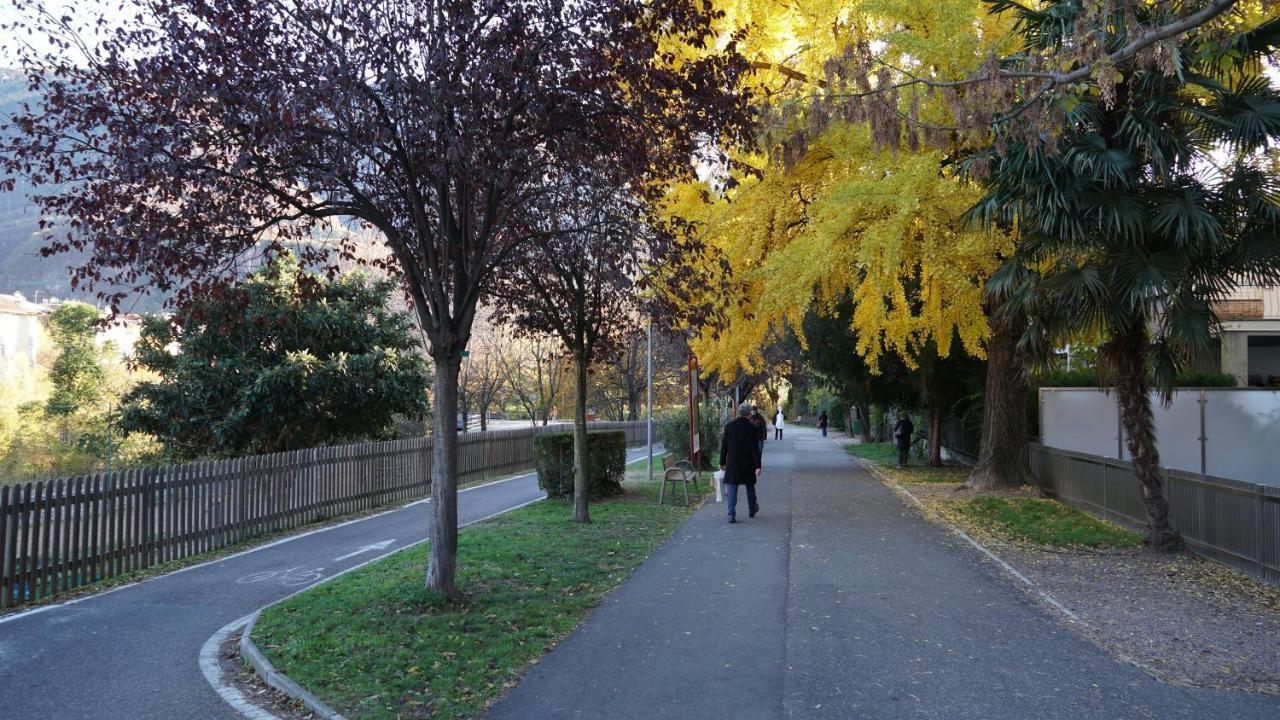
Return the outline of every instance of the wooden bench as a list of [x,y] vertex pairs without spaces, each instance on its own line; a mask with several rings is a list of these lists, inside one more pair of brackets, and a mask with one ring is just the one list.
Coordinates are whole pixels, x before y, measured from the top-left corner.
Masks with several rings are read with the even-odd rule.
[[671,454],[664,454],[662,458],[663,466],[663,482],[660,490],[659,503],[664,503],[665,489],[668,483],[681,485],[683,487],[685,503],[687,506],[690,502],[688,486],[692,482],[696,494],[701,494],[698,482],[698,474],[691,463],[686,459],[675,459]]

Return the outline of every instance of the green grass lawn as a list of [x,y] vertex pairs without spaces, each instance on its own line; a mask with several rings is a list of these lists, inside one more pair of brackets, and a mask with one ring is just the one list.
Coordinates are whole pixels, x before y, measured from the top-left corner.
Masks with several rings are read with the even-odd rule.
[[[643,487],[648,481],[648,474],[646,466],[646,457],[627,465],[626,484],[635,492],[642,492],[650,489]],[[664,452],[654,450],[653,467],[654,487],[656,488],[661,481],[663,474],[662,460]]]
[[985,496],[963,502],[958,508],[959,512],[975,522],[1016,538],[1047,546],[1107,548],[1132,548],[1142,546],[1142,536],[1108,522],[1096,518],[1062,503],[1047,499]]
[[970,469],[960,465],[946,465],[936,468],[926,467],[919,458],[911,458],[911,463],[907,468],[897,469],[898,456],[896,446],[891,443],[866,443],[854,444],[850,443],[843,446],[848,453],[875,463],[883,472],[899,482],[918,483],[964,483]]
[[572,525],[568,503],[543,501],[460,531],[458,585],[466,600],[457,605],[443,605],[423,588],[427,563],[427,545],[419,545],[295,597],[262,613],[253,638],[278,668],[350,718],[474,718],[519,679],[527,665],[575,627],[581,619],[679,527],[694,508],[655,504],[658,483],[647,485],[644,460],[629,466],[625,496],[591,505],[591,525]]

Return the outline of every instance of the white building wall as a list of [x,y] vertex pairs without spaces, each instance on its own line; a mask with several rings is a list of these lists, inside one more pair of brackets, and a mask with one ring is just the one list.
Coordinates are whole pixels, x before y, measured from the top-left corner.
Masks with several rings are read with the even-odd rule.
[[[1158,447],[1164,467],[1280,487],[1274,454],[1275,442],[1280,436],[1280,390],[1207,388],[1177,390],[1169,407],[1163,406],[1157,394],[1153,392],[1152,402]],[[1095,388],[1042,388],[1040,392],[1041,440],[1044,446],[1125,460],[1129,459],[1123,440],[1116,397]]]
[[35,367],[40,349],[44,333],[41,321],[41,316],[0,313],[0,372],[7,376],[18,369]]

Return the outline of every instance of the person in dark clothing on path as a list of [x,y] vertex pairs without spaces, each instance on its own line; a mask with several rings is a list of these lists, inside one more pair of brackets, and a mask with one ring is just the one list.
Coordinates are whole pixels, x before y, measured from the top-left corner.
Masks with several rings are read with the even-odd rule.
[[759,412],[758,407],[752,407],[750,419],[754,425],[758,428],[759,434],[759,449],[762,454],[763,446],[768,436],[768,430],[766,421]]
[[905,413],[902,413],[894,427],[893,434],[898,451],[899,458],[898,467],[901,468],[906,467],[908,463],[908,456],[912,435],[914,431],[914,425]]
[[827,437],[828,417],[827,413],[824,409],[819,415],[817,423],[819,428],[822,432],[822,437]]
[[759,510],[755,488],[756,481],[761,471],[761,448],[760,431],[750,417],[751,409],[744,403],[738,407],[738,417],[725,426],[722,437],[719,465],[724,472],[723,482],[727,500],[728,523],[735,523],[738,485],[745,485],[748,499],[749,517],[755,517]]

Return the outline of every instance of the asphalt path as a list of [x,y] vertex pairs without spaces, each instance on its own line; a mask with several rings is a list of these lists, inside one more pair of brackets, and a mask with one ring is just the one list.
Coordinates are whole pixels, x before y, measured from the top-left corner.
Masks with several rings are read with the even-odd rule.
[[[201,647],[224,626],[262,607],[372,559],[423,540],[430,522],[430,504],[423,500],[377,515],[297,535],[230,556],[86,598],[0,617],[0,717],[31,719],[149,719],[232,720],[243,717],[212,688],[200,668]],[[532,473],[459,491],[459,523],[472,523],[543,498]],[[644,457],[644,447],[628,451],[629,461]]]
[[932,524],[856,465],[836,443],[809,429],[787,427],[784,440],[766,442],[758,517],[726,524],[724,504],[706,504],[579,627],[528,671],[522,682],[488,714],[489,720],[547,720],[557,718],[608,718],[612,720],[776,720],[783,718],[822,720],[917,718],[992,720],[1108,718],[1280,719],[1280,696],[1171,686],[1105,653],[1072,631],[1069,622],[1039,605],[1000,568],[969,545]]

